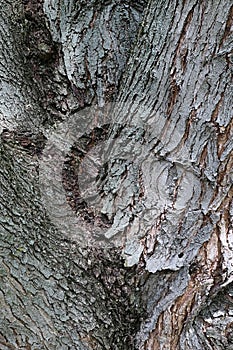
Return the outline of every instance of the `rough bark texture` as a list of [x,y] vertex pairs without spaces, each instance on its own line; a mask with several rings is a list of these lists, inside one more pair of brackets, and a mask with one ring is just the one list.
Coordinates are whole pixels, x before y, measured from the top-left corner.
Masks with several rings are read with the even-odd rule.
[[[233,349],[232,325],[233,315],[232,162],[232,43],[233,1],[217,1],[127,1],[3,0],[0,10],[1,143],[0,148],[1,206],[0,225],[0,349],[65,349],[119,349],[174,350]],[[98,176],[99,201],[88,201],[84,194],[89,185],[77,180],[82,170]],[[61,207],[57,222],[51,208],[59,208],[61,198],[66,198],[71,213],[77,220],[72,227]],[[73,130],[60,140],[60,131],[69,120]],[[105,143],[102,162],[98,168],[98,145]],[[74,128],[74,120],[77,127],[82,124],[81,133]],[[88,164],[87,153],[95,161]],[[54,164],[53,153],[59,158]],[[54,147],[56,136],[58,148]]]

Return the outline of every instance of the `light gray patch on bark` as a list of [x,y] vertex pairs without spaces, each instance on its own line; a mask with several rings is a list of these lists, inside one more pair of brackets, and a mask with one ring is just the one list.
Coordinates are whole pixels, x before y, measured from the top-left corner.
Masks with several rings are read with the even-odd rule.
[[101,106],[113,96],[114,96],[125,66],[131,47],[135,40],[137,35],[138,26],[141,20],[141,11],[129,4],[110,2],[106,3],[89,3],[82,6],[72,1],[68,3],[61,1],[52,2],[48,0],[44,1],[44,9],[53,36],[53,40],[61,43],[67,77],[71,83],[79,89],[87,91],[86,102],[89,104],[97,94],[98,104]]
[[[141,33],[133,54],[128,63],[128,73],[124,79],[122,89],[119,96],[118,109],[113,111],[113,117],[115,121],[128,124],[135,123],[142,124],[144,129],[152,129],[151,149],[144,152],[145,160],[141,163],[143,177],[144,196],[138,207],[145,206],[145,210],[138,211],[138,215],[141,219],[139,230],[137,224],[130,223],[126,236],[131,237],[132,245],[126,240],[125,256],[127,263],[131,264],[137,260],[144,244],[141,240],[144,232],[145,238],[150,237],[153,230],[151,218],[158,224],[160,215],[163,215],[163,230],[156,228],[153,234],[156,248],[157,240],[163,242],[160,247],[154,249],[159,252],[164,251],[164,257],[156,256],[153,267],[153,258],[149,257],[149,270],[156,271],[159,265],[155,263],[158,259],[164,267],[179,269],[185,259],[191,260],[203,243],[207,241],[212,231],[212,225],[202,231],[201,226],[203,215],[197,204],[200,197],[204,198],[205,213],[211,213],[212,208],[207,206],[208,201],[214,193],[216,180],[220,163],[217,154],[217,132],[211,121],[216,105],[228,85],[230,72],[227,68],[226,59],[215,56],[215,45],[207,44],[200,51],[200,46],[196,45],[196,37],[205,44],[209,30],[217,39],[217,46],[224,31],[224,27],[216,24],[216,18],[211,17],[211,21],[203,20],[199,4],[194,1],[187,4],[173,4],[170,10],[173,16],[169,15],[166,11],[166,4],[156,3],[151,3],[142,25]],[[183,167],[184,171],[179,173],[180,188],[173,192],[174,203],[169,194],[169,171],[172,162]],[[119,213],[117,222],[119,227],[124,228],[126,217],[133,215],[126,205],[128,215]],[[121,142],[111,149],[110,156],[115,159],[122,154]],[[207,149],[204,173],[198,165],[205,145]],[[172,251],[172,246],[181,251],[184,258],[175,257]],[[174,230],[166,222],[166,210],[172,218]],[[179,239],[173,241],[170,237],[176,237],[183,224],[184,230]],[[134,176],[129,170],[128,174],[133,192]],[[200,180],[202,176],[213,185],[202,185]],[[223,12],[215,14],[220,18],[223,14],[226,18],[228,9],[222,8]],[[135,145],[131,149],[137,155],[139,146]],[[171,26],[175,26],[177,30],[173,32],[168,31]],[[129,232],[136,229],[136,237]],[[127,136],[122,133],[121,138],[127,140]],[[151,226],[145,228],[146,222],[150,222]],[[110,199],[111,185],[107,195]],[[210,12],[210,3],[205,10]],[[170,248],[164,246],[164,239],[167,243]],[[128,204],[133,200],[128,196]],[[148,220],[148,213],[151,209],[151,215]],[[122,227],[118,218],[122,218]],[[117,236],[117,227],[113,228]],[[169,238],[165,233],[170,231]],[[130,189],[126,192],[130,197]],[[189,25],[195,22],[199,25]],[[192,224],[189,217],[193,217]],[[117,183],[116,176],[113,181]],[[141,113],[143,106],[145,111]],[[192,248],[188,249],[189,243]],[[117,196],[114,201],[118,201]],[[109,177],[113,179],[110,173]]]
[[16,125],[33,130],[38,129],[43,113],[37,103],[38,101],[38,95],[29,77],[30,75],[25,64],[26,47],[24,41],[24,35],[25,35],[23,7],[21,2],[17,0],[10,3],[5,1],[0,10],[1,26],[0,30],[1,34],[0,45],[0,59],[1,61],[0,76],[1,81],[0,86],[0,132],[4,128],[8,128],[12,130]]

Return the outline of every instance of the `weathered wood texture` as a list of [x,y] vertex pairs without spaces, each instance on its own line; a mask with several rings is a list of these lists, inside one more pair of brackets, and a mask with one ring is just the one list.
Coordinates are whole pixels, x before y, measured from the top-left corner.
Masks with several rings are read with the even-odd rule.
[[[1,179],[0,252],[0,349],[73,349],[107,349],[186,350],[233,349],[232,324],[233,319],[232,186],[232,44],[233,1],[174,1],[168,0],[134,1],[121,1],[3,0],[0,12],[1,142],[0,175]],[[82,110],[88,106],[87,120],[95,132],[84,137],[69,150],[62,175],[62,181],[70,207],[85,229],[86,235],[82,244],[68,229],[65,233],[56,226],[48,207],[44,206],[40,175],[40,167],[45,157],[43,151],[64,122],[72,119],[82,124]],[[105,144],[99,187],[98,208],[82,199],[76,178],[86,154],[103,141],[105,116],[111,130],[109,139]],[[55,203],[54,193],[47,187],[45,197]],[[54,174],[47,177],[52,187],[56,187]],[[98,243],[92,234],[98,231]],[[98,157],[93,151],[94,163]],[[102,112],[104,119],[97,118]]]

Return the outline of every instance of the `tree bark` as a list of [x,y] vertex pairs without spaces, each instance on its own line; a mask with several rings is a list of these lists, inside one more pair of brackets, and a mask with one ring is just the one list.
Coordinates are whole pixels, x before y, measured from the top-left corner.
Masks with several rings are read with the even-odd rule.
[[1,142],[0,175],[1,179],[0,252],[0,349],[7,349],[102,349],[145,349],[150,350],[233,349],[232,326],[233,309],[232,196],[232,38],[233,1],[187,1],[156,0],[144,1],[121,1],[4,0],[0,9],[1,25],[0,73],[1,81]]

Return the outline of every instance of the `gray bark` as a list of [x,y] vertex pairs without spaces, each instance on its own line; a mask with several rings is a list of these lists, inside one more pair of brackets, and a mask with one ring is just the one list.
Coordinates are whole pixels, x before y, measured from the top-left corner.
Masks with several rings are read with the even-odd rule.
[[3,1],[0,11],[1,23],[0,69],[1,85],[1,142],[0,175],[1,179],[0,252],[0,349],[89,349],[185,349],[233,349],[232,326],[233,309],[232,200],[232,35],[233,1],[137,1],[75,1],[51,0]]

